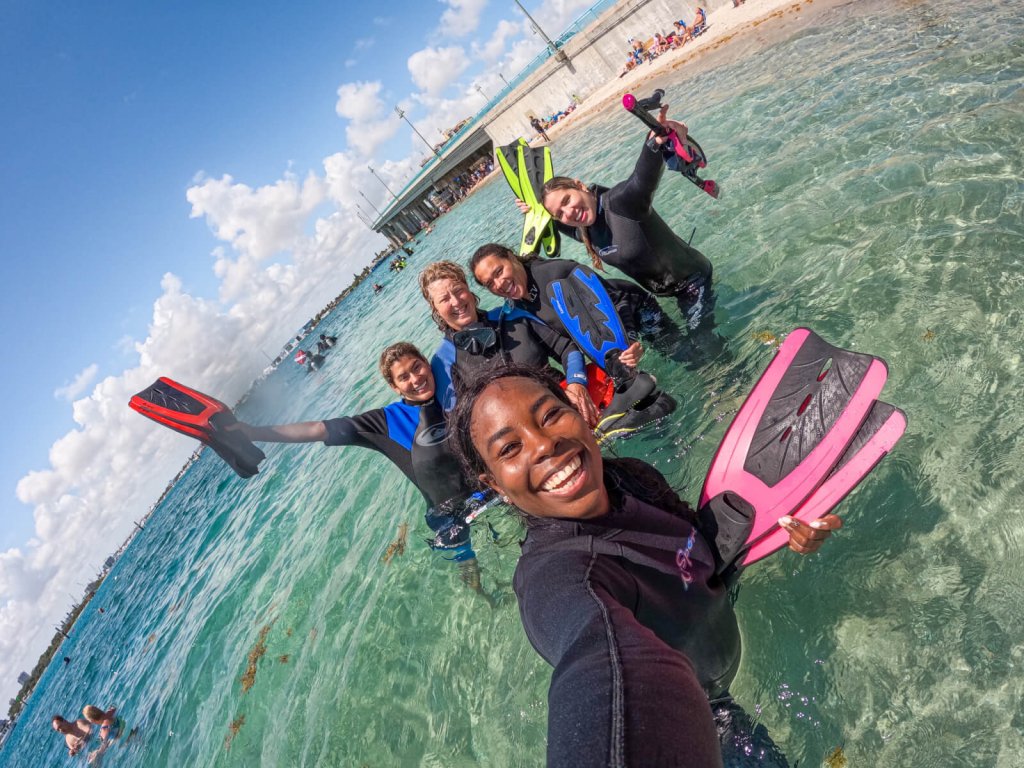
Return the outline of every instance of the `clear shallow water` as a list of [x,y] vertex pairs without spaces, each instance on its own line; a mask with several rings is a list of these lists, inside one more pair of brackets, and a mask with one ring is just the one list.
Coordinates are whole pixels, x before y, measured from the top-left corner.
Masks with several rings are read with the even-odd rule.
[[[647,363],[681,402],[669,424],[615,448],[620,454],[648,457],[693,499],[728,420],[772,354],[755,335],[809,324],[830,340],[882,355],[891,367],[885,397],[909,412],[909,433],[864,486],[840,508],[848,525],[817,557],[776,556],[746,573],[737,606],[745,639],[744,662],[732,692],[769,727],[794,762],[811,767],[840,744],[853,765],[1018,766],[1024,753],[1024,608],[1021,355],[1024,348],[1024,150],[1024,21],[1017,3],[1000,0],[970,8],[971,24],[962,28],[963,7],[949,2],[863,3],[814,9],[766,42],[735,40],[700,66],[659,79],[708,153],[726,195],[716,203],[681,180],[666,178],[657,200],[658,211],[713,259],[718,293],[717,332],[728,343],[702,365],[677,366],[654,349]],[[500,599],[495,610],[460,585],[455,569],[427,551],[420,496],[374,453],[357,450],[272,445],[262,474],[243,483],[208,455],[181,481],[116,567],[62,651],[74,664],[49,669],[0,757],[3,767],[69,764],[47,720],[87,702],[118,705],[140,735],[109,753],[107,766],[363,765],[530,766],[543,763],[548,669],[523,638],[510,588],[518,531],[510,521],[491,516],[501,540],[476,532],[485,588]],[[417,270],[437,257],[463,260],[485,239],[517,241],[520,223],[503,182],[496,180],[440,221],[401,274],[381,273],[387,289],[376,299],[364,285],[325,324],[341,338],[320,375],[285,366],[264,383],[240,414],[253,422],[281,422],[352,413],[389,402],[375,367],[379,348],[402,337],[431,350],[437,341],[414,284]],[[630,171],[642,136],[638,122],[613,109],[555,144],[556,171],[612,183]],[[411,524],[407,551],[385,566],[382,557],[402,521]],[[255,651],[257,672],[248,691],[241,682]]]

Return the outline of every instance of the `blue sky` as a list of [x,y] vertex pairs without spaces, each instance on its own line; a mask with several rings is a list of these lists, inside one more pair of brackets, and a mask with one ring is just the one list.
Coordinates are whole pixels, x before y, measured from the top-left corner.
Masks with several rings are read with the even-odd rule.
[[[6,288],[0,325],[7,363],[2,381],[3,465],[0,469],[0,700],[7,701],[19,668],[32,666],[84,571],[94,570],[152,502],[192,449],[174,436],[150,429],[124,406],[128,396],[164,372],[231,399],[241,394],[266,362],[257,350],[275,351],[300,324],[345,287],[335,276],[357,272],[385,242],[358,222],[354,206],[360,189],[379,207],[388,193],[365,170],[368,162],[397,189],[417,170],[426,149],[392,110],[400,103],[421,132],[430,138],[483,106],[476,84],[492,95],[542,48],[511,1],[449,0],[435,2],[258,4],[233,2],[168,4],[33,2],[13,0],[0,9],[0,78],[3,193],[0,209],[0,279]],[[527,0],[523,5],[555,36],[592,3],[581,0]],[[214,351],[243,337],[249,352],[228,364]]]

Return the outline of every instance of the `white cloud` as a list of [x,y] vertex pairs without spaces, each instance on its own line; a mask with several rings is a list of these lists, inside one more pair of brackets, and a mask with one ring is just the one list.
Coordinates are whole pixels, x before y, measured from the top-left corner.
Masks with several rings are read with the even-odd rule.
[[323,191],[319,179],[310,174],[301,185],[291,174],[273,184],[254,189],[242,184],[236,184],[228,174],[218,179],[207,179],[187,190],[186,198],[192,205],[190,218],[204,217],[218,239],[228,242],[242,254],[261,261],[274,254],[293,247],[312,211],[323,199]]
[[58,399],[66,400],[70,402],[80,395],[94,380],[98,372],[98,364],[95,363],[88,366],[76,375],[72,381],[58,388],[54,392],[54,397]]
[[354,82],[342,84],[337,90],[336,113],[350,122],[346,127],[346,143],[366,157],[372,156],[380,145],[389,140],[398,129],[398,117],[390,112],[380,96],[382,85],[378,80],[373,82]]
[[428,95],[437,96],[449,85],[468,67],[469,63],[465,50],[457,45],[444,48],[435,48],[429,47],[416,52],[409,57],[407,66],[414,83]]
[[366,82],[359,81],[342,84],[337,90],[337,100],[335,106],[335,111],[340,117],[354,121],[365,121],[376,119],[386,108],[380,97],[382,86],[380,81]]
[[366,50],[373,46],[377,40],[371,36],[367,38],[360,38],[355,41],[353,48],[353,52],[358,52]]
[[475,41],[471,44],[474,55],[488,63],[492,63],[496,61],[505,53],[508,40],[522,33],[523,29],[521,24],[502,19],[496,27],[489,40],[482,45]]
[[444,34],[454,37],[462,37],[475,31],[479,25],[480,16],[488,0],[442,0],[448,7],[441,16],[440,25],[440,31]]

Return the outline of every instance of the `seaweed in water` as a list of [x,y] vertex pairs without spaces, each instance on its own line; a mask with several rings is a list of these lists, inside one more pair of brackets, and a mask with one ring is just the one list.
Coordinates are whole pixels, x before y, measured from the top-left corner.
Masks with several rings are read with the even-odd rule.
[[767,346],[771,346],[777,350],[780,347],[781,343],[775,334],[774,334],[769,331],[763,331],[752,334],[753,339]]
[[229,733],[225,738],[224,746],[226,750],[230,750],[233,739],[237,735],[245,721],[245,715],[243,714],[238,716],[235,720],[230,723],[229,728]]
[[257,640],[248,655],[248,663],[246,671],[240,679],[243,692],[249,691],[255,683],[258,662],[266,652],[267,648],[266,642],[266,638],[273,624],[267,624],[261,629]]
[[393,558],[404,554],[408,531],[408,524],[402,522],[398,529],[398,535],[395,541],[391,542],[382,558],[382,563],[389,564]]
[[847,768],[848,764],[848,760],[845,756],[842,746],[837,746],[825,759],[824,764],[825,768]]

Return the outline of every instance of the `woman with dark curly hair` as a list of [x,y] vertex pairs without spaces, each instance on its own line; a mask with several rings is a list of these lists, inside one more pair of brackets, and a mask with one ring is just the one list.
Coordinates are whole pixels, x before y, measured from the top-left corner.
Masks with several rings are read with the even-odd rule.
[[[554,667],[549,694],[548,765],[653,765],[704,766],[746,764],[754,754],[761,766],[786,766],[786,760],[761,725],[756,725],[727,693],[740,661],[740,636],[729,590],[731,563],[723,563],[708,528],[650,464],[634,459],[603,459],[592,433],[556,386],[535,370],[514,367],[498,370],[468,384],[450,418],[452,447],[468,474],[493,489],[518,510],[528,530],[513,582],[524,628],[535,649]],[[832,514],[811,525],[783,517],[793,550],[813,553],[841,522]]]

